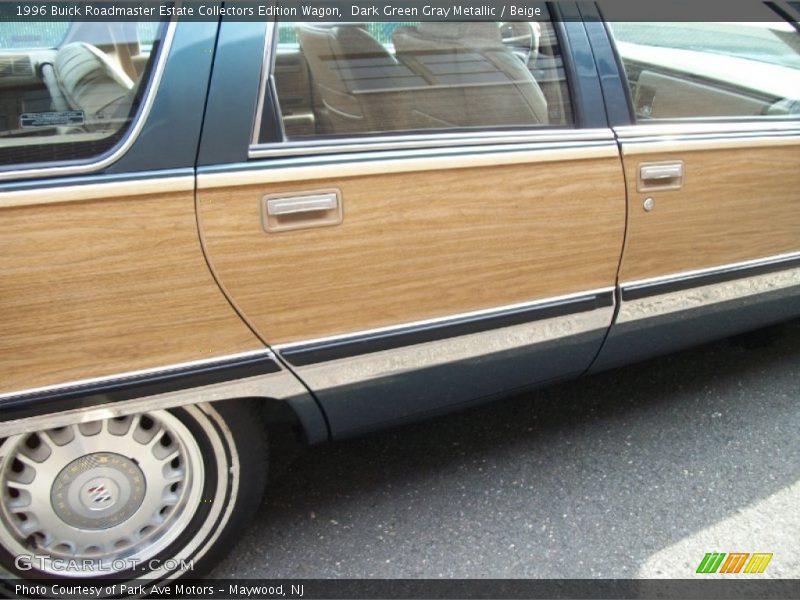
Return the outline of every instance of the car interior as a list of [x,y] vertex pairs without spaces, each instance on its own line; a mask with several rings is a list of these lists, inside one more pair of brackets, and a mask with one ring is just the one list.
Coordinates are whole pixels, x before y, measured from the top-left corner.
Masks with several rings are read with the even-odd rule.
[[8,49],[0,51],[0,144],[17,148],[60,140],[60,136],[69,135],[70,141],[101,139],[117,132],[125,126],[134,111],[139,84],[148,68],[152,45],[141,42],[136,23],[73,23],[56,48]]
[[563,125],[572,123],[564,67],[550,23],[424,22],[412,24],[393,24],[383,43],[369,31],[366,23],[329,24],[296,23],[291,32],[296,41],[279,43],[276,58],[275,79],[287,138],[323,135],[347,135],[363,133],[441,129],[465,129],[490,126],[499,127]]
[[612,25],[631,93],[631,98],[637,119],[681,119],[697,117],[742,117],[791,115],[800,113],[800,36],[789,24],[761,23],[686,23],[620,23]]
[[624,60],[636,116],[640,119],[687,118],[697,117],[700,109],[703,117],[790,115],[800,113],[800,99],[786,98],[778,94],[736,85],[711,77],[632,59]]

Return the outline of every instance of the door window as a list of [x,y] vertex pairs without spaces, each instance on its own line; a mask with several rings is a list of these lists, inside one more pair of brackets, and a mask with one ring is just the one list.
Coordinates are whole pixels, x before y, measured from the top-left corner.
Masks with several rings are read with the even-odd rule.
[[612,23],[611,28],[625,70],[637,120],[725,117],[773,117],[800,116],[800,34],[790,23],[771,22],[736,23],[660,22]]
[[402,22],[380,23],[281,23],[277,29],[274,78],[285,139],[295,139],[407,132],[563,126],[573,122],[562,56],[552,23],[546,21],[529,22]]
[[113,147],[129,129],[146,87],[160,40],[166,27],[161,24],[147,24],[146,28],[133,23],[11,23],[1,23],[0,44],[0,165],[8,166],[87,159],[101,154]]

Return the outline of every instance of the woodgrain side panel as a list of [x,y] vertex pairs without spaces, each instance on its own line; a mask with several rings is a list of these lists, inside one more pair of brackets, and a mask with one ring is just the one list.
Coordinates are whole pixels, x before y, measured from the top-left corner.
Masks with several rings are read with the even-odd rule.
[[0,196],[0,393],[9,392],[238,353],[263,347],[229,305],[210,274],[198,238],[192,191],[121,197],[101,200],[58,202],[59,191],[53,191],[54,204],[3,207]]
[[[198,196],[201,227],[208,256],[225,290],[262,337],[274,345],[467,312],[614,285],[624,231],[625,193],[620,159],[614,158],[503,165],[317,179],[308,171],[302,181],[201,189]],[[266,194],[287,194],[325,188],[340,188],[344,204],[344,221],[340,226],[266,234],[259,219],[259,201]]]
[[[630,191],[629,223],[620,276],[621,283],[760,258],[800,250],[800,141],[793,145],[753,149],[748,147],[647,154],[642,152],[643,145],[624,157],[627,181],[632,183]],[[637,192],[635,186],[639,163],[667,161],[684,161],[685,178],[682,190]],[[647,213],[641,206],[648,195],[656,201],[654,211]]]

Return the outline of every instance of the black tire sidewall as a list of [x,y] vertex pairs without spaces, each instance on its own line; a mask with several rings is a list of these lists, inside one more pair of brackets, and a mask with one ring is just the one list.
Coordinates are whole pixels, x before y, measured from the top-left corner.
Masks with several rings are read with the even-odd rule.
[[[195,578],[206,574],[230,549],[234,535],[251,517],[260,504],[266,484],[268,452],[266,429],[260,416],[258,402],[254,400],[229,400],[205,406],[171,409],[170,412],[184,424],[197,442],[203,460],[205,473],[201,501],[183,532],[163,551],[139,564],[137,569],[84,579],[85,583],[109,581],[131,581],[148,576],[150,565],[161,565],[178,554],[187,544],[195,542],[197,534],[213,512],[214,502],[220,484],[224,486],[221,509],[214,517],[215,522],[203,539],[195,544],[195,550],[177,561],[191,566],[180,574],[170,570],[158,578]],[[63,578],[36,570],[18,570],[15,565],[15,556],[0,546],[0,567],[19,578],[41,581],[69,579],[76,582],[79,578]],[[219,456],[203,427],[190,412],[201,411],[208,427],[212,427],[225,455]],[[234,506],[229,510],[228,505],[235,494]],[[224,460],[224,468],[219,468],[219,460]],[[220,482],[218,472],[227,479]],[[234,481],[239,483],[234,491]]]

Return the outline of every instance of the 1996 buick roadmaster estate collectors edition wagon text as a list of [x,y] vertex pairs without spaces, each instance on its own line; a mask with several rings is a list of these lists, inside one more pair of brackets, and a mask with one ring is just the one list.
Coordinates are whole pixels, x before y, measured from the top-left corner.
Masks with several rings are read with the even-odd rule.
[[[310,444],[345,437],[439,413],[486,398],[610,368],[800,315],[800,40],[791,1],[759,22],[605,22],[595,3],[546,4],[548,13],[535,21],[323,23],[229,19],[157,22],[0,22],[0,568],[13,576],[159,578],[180,576],[191,561],[196,573],[212,564],[258,504],[266,478],[266,423],[291,421]],[[40,558],[22,566],[19,555]]]

